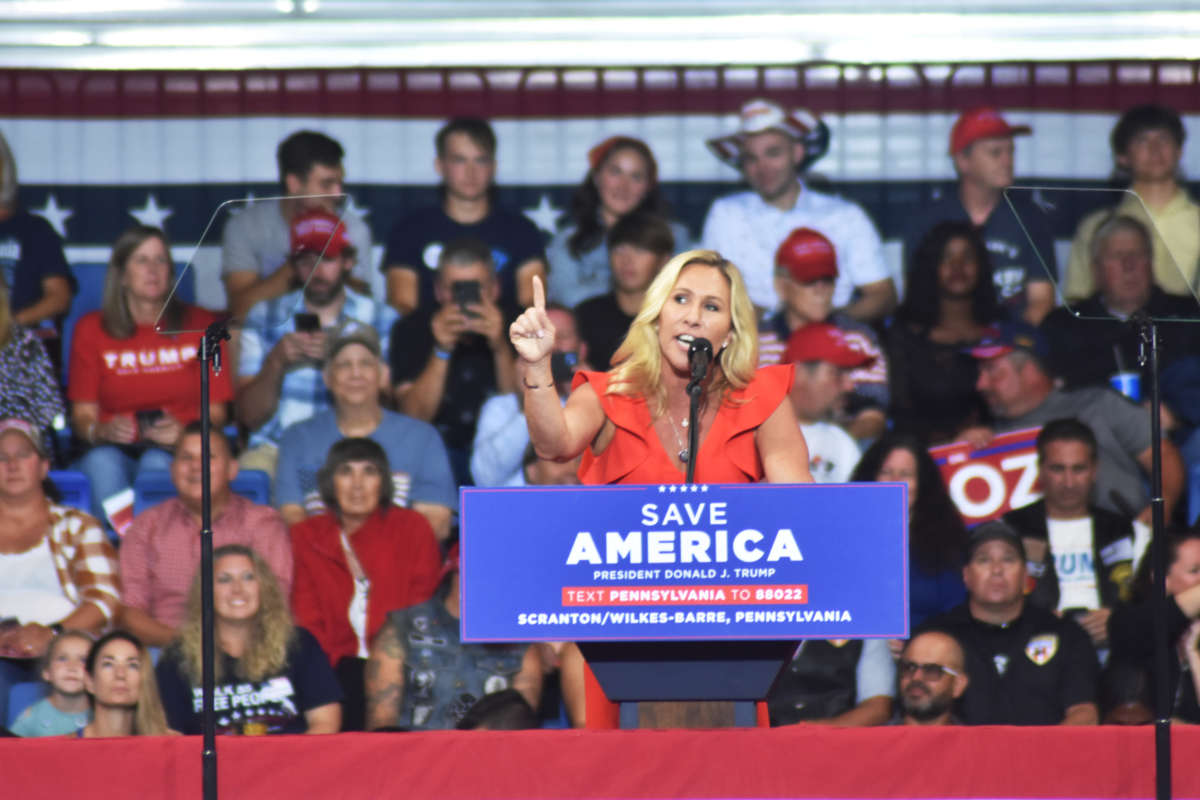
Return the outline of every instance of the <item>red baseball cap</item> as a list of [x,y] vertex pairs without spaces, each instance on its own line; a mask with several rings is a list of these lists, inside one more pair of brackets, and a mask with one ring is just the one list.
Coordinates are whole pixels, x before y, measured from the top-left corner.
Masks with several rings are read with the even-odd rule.
[[950,139],[950,154],[955,155],[979,139],[1010,137],[1029,134],[1033,131],[1029,126],[1023,125],[1014,126],[1009,124],[995,108],[981,107],[965,111],[955,123],[952,129]]
[[819,361],[828,362],[843,368],[856,368],[868,366],[874,362],[875,358],[851,346],[840,329],[834,325],[822,322],[808,324],[794,331],[789,338],[780,363],[801,363]]
[[324,253],[326,258],[337,258],[348,248],[352,247],[348,239],[345,226],[337,215],[322,209],[313,209],[301,213],[292,220],[290,231],[291,254],[295,255],[304,252]]
[[808,228],[797,228],[790,233],[777,250],[775,260],[777,267],[785,268],[795,281],[806,283],[825,278],[836,278],[838,274],[836,251],[831,241],[819,232]]

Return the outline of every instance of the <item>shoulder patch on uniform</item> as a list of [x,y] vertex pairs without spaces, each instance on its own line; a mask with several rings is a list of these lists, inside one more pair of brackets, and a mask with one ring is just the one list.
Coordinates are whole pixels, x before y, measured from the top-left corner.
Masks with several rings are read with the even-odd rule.
[[1032,662],[1039,666],[1045,665],[1056,655],[1059,644],[1059,635],[1050,633],[1036,635],[1030,638],[1025,647],[1025,653]]

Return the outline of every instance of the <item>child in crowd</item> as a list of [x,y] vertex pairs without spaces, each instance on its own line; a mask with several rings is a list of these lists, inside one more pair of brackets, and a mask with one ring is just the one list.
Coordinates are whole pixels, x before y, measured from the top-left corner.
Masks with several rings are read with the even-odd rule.
[[90,705],[84,682],[87,656],[92,644],[91,636],[81,631],[64,631],[52,641],[47,651],[41,678],[50,685],[49,695],[25,710],[12,726],[12,732],[23,737],[39,737],[72,734],[90,721]]

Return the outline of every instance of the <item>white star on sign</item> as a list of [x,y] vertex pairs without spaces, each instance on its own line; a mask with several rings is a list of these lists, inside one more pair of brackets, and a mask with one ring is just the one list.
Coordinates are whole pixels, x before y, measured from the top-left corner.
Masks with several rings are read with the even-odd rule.
[[539,228],[551,234],[555,233],[557,220],[563,212],[551,204],[548,195],[542,194],[538,204],[535,208],[523,210],[524,215],[532,221]]
[[368,207],[358,206],[355,201],[352,195],[346,193],[346,198],[344,204],[344,217],[355,215],[364,220],[369,215],[370,211]]
[[141,224],[150,227],[163,228],[166,219],[173,215],[173,209],[158,206],[154,193],[150,193],[145,206],[138,208],[131,208],[128,213]]
[[51,192],[47,197],[44,207],[37,209],[29,209],[30,213],[43,217],[60,236],[65,239],[66,235],[65,222],[74,215],[72,210],[58,206],[56,196]]

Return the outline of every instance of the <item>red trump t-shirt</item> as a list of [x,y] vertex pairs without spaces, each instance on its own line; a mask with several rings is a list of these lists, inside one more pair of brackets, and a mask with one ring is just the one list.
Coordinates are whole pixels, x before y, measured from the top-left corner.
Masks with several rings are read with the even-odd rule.
[[[184,424],[199,419],[201,366],[198,356],[202,333],[161,334],[150,325],[139,325],[128,339],[115,339],[104,330],[99,310],[84,315],[76,325],[71,346],[68,397],[73,402],[98,403],[100,422],[120,416],[132,416],[136,411],[162,409]],[[201,331],[218,317],[214,312],[192,306],[185,306],[181,328]],[[224,369],[210,382],[210,402],[223,403],[232,400],[230,369]]]

